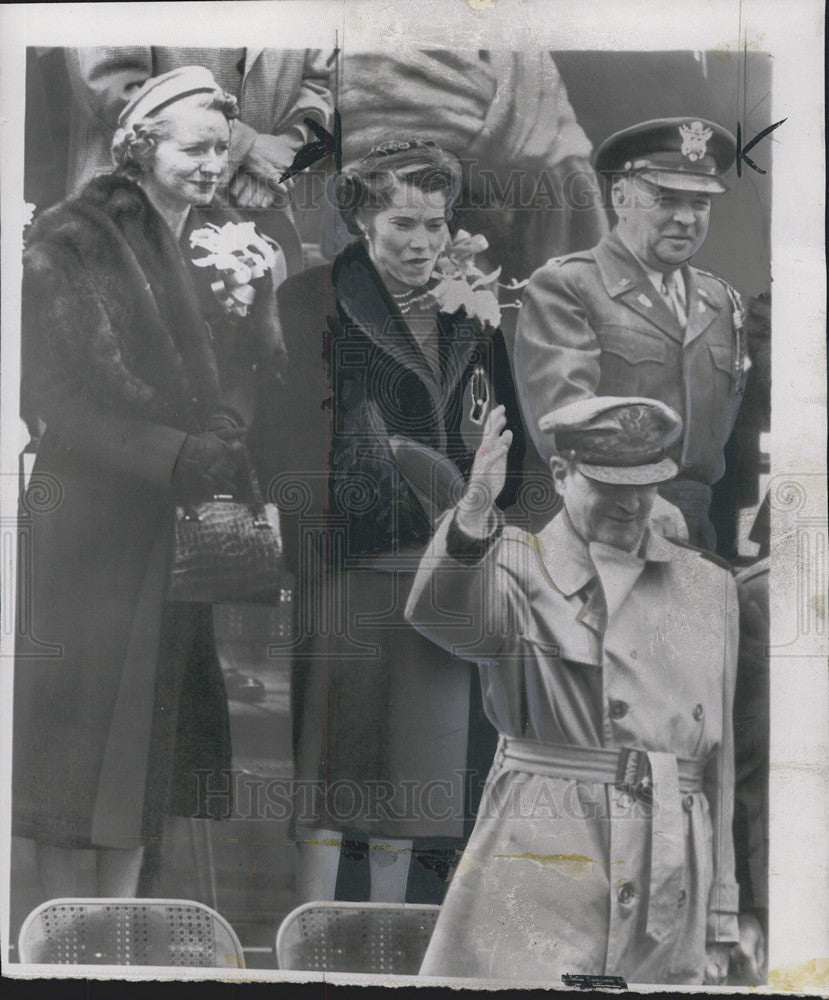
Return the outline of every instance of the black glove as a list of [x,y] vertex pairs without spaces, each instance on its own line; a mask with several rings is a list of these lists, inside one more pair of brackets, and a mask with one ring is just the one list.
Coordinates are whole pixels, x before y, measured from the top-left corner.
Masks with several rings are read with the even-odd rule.
[[247,467],[245,448],[238,438],[228,439],[211,432],[187,435],[173,470],[172,484],[173,497],[179,502],[191,502],[208,499],[217,494],[235,494],[243,480]]

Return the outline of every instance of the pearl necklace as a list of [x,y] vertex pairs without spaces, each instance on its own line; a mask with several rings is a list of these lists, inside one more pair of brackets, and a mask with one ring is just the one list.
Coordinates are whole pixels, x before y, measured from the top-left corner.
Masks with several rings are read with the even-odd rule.
[[428,297],[431,290],[427,287],[421,286],[418,288],[414,288],[402,293],[391,293],[392,296],[401,314],[408,314],[414,304]]

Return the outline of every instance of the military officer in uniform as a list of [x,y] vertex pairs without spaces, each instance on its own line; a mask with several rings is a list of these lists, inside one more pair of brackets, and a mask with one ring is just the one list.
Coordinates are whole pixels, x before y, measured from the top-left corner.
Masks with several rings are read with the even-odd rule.
[[[538,428],[541,416],[577,399],[597,395],[643,396],[658,399],[675,409],[683,419],[685,431],[670,453],[680,469],[676,480],[659,488],[662,498],[682,511],[692,542],[713,550],[716,540],[708,514],[712,486],[725,471],[723,449],[733,427],[744,388],[747,365],[739,296],[724,280],[687,263],[706,239],[712,196],[727,190],[722,175],[734,162],[736,145],[730,133],[715,123],[691,119],[664,119],[641,123],[611,136],[596,151],[596,169],[612,178],[612,204],[618,219],[615,229],[591,250],[552,259],[534,274],[525,292],[516,335],[515,375],[526,423],[544,460],[549,443]],[[660,499],[655,509],[664,519],[672,510]]]
[[450,886],[420,973],[545,984],[564,973],[620,975],[629,983],[722,983],[738,929],[732,829],[734,769],[732,709],[737,657],[737,594],[733,577],[719,556],[668,540],[648,527],[657,488],[677,473],[669,452],[682,431],[679,415],[658,400],[598,396],[572,402],[543,419],[540,433],[551,438],[551,470],[564,507],[536,536],[504,523],[491,501],[503,487],[510,436],[501,407],[489,416],[466,490],[457,507],[446,513],[418,570],[406,614],[419,630],[455,655],[479,662],[486,711],[501,735],[472,835]]

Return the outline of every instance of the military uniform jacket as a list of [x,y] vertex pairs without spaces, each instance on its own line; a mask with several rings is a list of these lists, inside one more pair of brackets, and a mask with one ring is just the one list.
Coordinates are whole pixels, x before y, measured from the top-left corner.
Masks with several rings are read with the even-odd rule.
[[[614,785],[534,773],[496,755],[473,833],[448,893],[422,969],[423,974],[544,983],[563,973],[617,974],[634,983],[701,983],[707,941],[736,941],[737,892],[731,831],[734,772],[731,717],[737,653],[737,597],[731,573],[698,551],[650,534],[642,558],[598,543],[584,544],[565,515],[558,515],[535,537],[509,525],[480,561],[465,564],[452,557],[452,513],[447,514],[423,559],[407,607],[407,615],[420,631],[457,655],[480,661],[485,709],[501,734],[538,744],[615,749],[634,746],[671,763],[673,755],[702,762],[702,786],[692,794],[655,780],[653,809]],[[673,847],[654,836],[658,816],[676,816]],[[606,624],[595,602],[597,590],[603,597]],[[657,894],[654,872],[665,872]]]
[[533,275],[525,292],[516,335],[515,376],[525,420],[540,453],[546,457],[550,445],[539,436],[538,421],[545,413],[589,395],[640,396],[657,399],[673,407],[683,418],[684,432],[670,455],[680,465],[680,476],[711,485],[724,473],[723,448],[733,428],[744,387],[747,362],[741,333],[742,317],[738,294],[721,278],[687,264],[680,270],[686,282],[688,323],[685,331],[652,285],[641,265],[613,232],[592,249],[551,260]]

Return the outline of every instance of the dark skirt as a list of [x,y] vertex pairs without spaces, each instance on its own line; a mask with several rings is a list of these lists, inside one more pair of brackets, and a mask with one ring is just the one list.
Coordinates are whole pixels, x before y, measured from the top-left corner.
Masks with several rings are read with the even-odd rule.
[[223,818],[231,813],[230,788],[231,748],[228,704],[224,681],[216,650],[211,605],[165,602],[162,613],[162,631],[155,691],[155,703],[145,795],[144,837],[158,836],[163,816],[167,813],[194,818]]
[[[346,833],[398,838],[459,839],[466,834],[477,783],[469,774],[471,756],[482,759],[477,769],[487,772],[495,745],[495,732],[480,710],[480,698],[470,697],[478,681],[475,669],[425,638],[406,622],[403,614],[413,578],[413,572],[357,569],[330,576],[318,593],[319,626],[303,656],[297,658],[298,721],[296,759],[295,823],[300,826],[322,827]],[[470,705],[479,706],[470,723]]]
[[[157,662],[146,667],[156,677],[150,730],[139,742],[149,741],[148,765],[135,775],[123,774],[119,779],[124,799],[135,798],[127,783],[139,779],[143,786],[143,819],[136,833],[140,843],[158,842],[165,813],[200,817],[228,813],[231,804],[214,797],[207,804],[204,791],[217,788],[231,766],[229,715],[223,677],[216,653],[210,605],[166,603],[160,608],[161,628]],[[57,846],[83,848],[101,846],[94,835],[96,804],[103,798],[117,809],[117,790],[109,787],[101,797],[102,784],[113,781],[111,773],[106,777],[102,754],[112,717],[110,692],[97,691],[98,699],[109,699],[104,707],[90,704],[97,694],[85,678],[82,657],[74,657],[70,671],[20,661],[16,678],[15,761],[16,786],[13,801],[14,834]],[[38,721],[31,707],[39,700],[45,705],[59,698],[59,686],[67,698],[73,697],[67,685],[87,691],[77,715],[76,736],[66,720],[51,727],[48,713]],[[78,786],[78,777],[86,775],[87,786]],[[93,723],[99,730],[93,737],[87,730]],[[44,781],[34,781],[33,773],[43,774]],[[123,846],[135,846],[136,838],[131,838]]]

